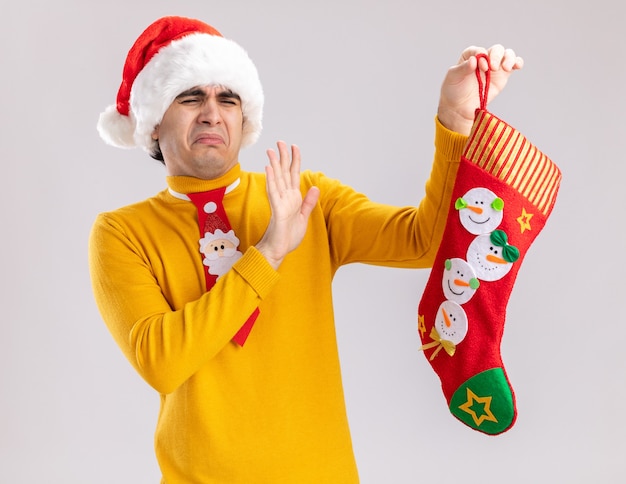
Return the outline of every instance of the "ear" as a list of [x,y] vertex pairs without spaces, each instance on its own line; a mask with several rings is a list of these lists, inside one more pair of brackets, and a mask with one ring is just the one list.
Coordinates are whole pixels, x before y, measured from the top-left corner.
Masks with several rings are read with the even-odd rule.
[[154,129],[151,134],[151,138],[155,141],[158,141],[159,137],[158,132],[159,134],[159,126],[161,125],[157,125]]

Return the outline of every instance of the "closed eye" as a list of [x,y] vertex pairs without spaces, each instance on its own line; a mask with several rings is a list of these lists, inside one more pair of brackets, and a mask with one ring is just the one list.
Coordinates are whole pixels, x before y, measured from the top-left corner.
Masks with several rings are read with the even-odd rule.
[[179,103],[187,105],[201,102],[201,99],[197,98],[182,98],[184,99],[179,99]]
[[224,91],[218,94],[218,98],[221,103],[234,106],[238,106],[241,102],[241,98],[236,94],[231,91]]

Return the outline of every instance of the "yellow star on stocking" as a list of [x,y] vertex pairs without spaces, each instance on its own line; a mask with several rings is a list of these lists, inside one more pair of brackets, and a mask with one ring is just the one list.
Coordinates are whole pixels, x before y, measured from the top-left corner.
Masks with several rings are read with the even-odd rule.
[[[474,421],[478,428],[485,420],[497,423],[498,421],[493,414],[490,409],[492,398],[491,396],[479,397],[467,387],[467,400],[464,404],[459,406],[459,408],[469,414]],[[482,404],[482,408],[477,408],[481,406]],[[477,413],[477,409],[480,414]]]
[[534,214],[526,212],[525,208],[522,208],[522,214],[516,219],[520,225],[521,233],[524,233],[525,230],[532,230],[530,223],[530,219],[532,218]]
[[420,333],[421,337],[423,337],[426,330],[424,315],[418,315],[418,329]]

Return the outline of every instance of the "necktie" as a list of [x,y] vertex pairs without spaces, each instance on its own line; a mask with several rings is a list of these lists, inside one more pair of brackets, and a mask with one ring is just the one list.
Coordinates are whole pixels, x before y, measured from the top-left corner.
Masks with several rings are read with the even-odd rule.
[[[232,265],[242,254],[238,250],[239,241],[231,227],[223,205],[223,198],[227,187],[223,187],[212,191],[187,194],[197,209],[200,234],[200,250],[202,254],[207,292],[213,287],[220,276],[229,270]],[[243,346],[260,312],[257,307],[233,338],[234,343]]]

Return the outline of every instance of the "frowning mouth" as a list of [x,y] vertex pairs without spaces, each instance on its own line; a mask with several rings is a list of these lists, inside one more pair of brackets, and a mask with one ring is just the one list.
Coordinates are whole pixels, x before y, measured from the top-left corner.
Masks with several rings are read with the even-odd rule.
[[210,145],[224,144],[224,139],[220,135],[214,134],[202,134],[196,137],[194,142],[196,143]]

